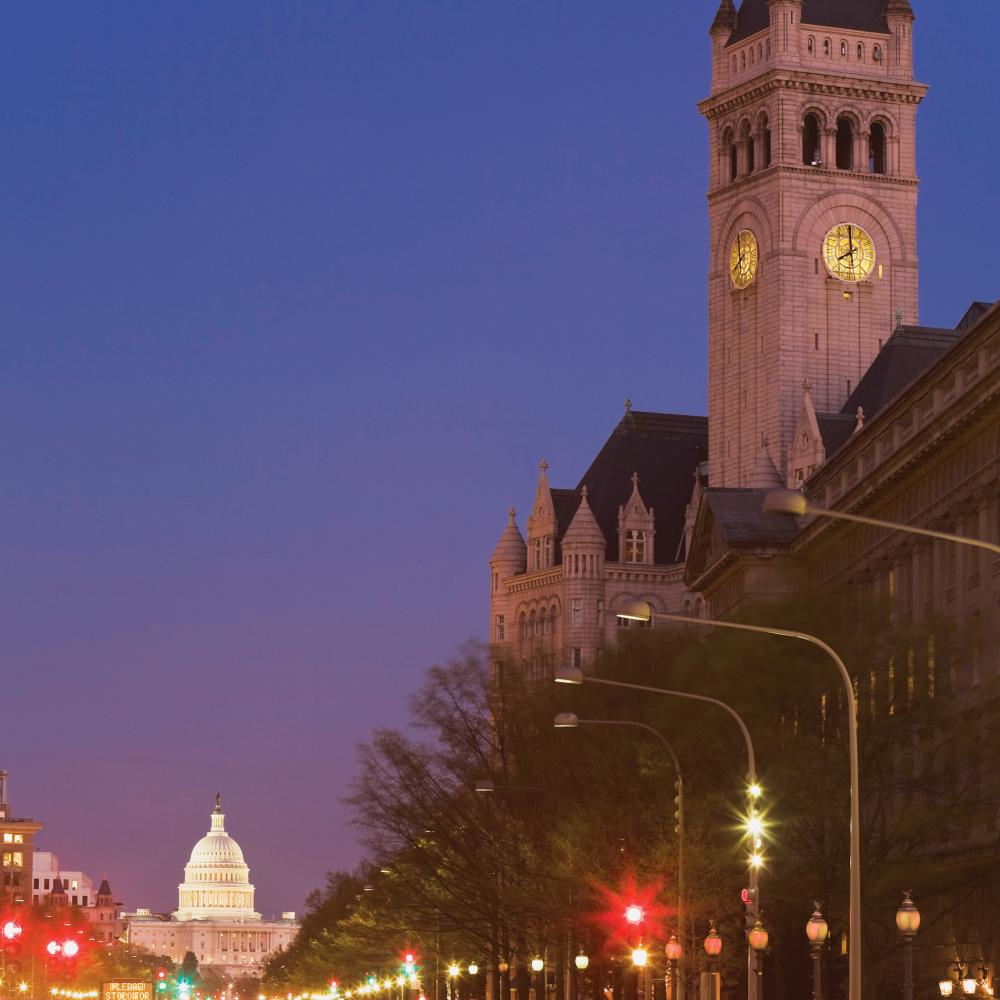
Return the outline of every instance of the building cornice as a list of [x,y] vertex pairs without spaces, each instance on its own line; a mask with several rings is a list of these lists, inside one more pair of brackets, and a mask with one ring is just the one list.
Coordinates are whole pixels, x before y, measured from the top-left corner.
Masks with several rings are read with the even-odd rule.
[[877,80],[799,71],[775,70],[700,101],[697,107],[703,116],[712,121],[752,104],[773,93],[787,91],[885,103],[918,105],[928,93],[927,85],[916,83],[905,83],[887,80]]
[[563,581],[563,569],[561,565],[517,576],[505,581],[506,590],[508,594],[520,593],[539,588],[546,588]]

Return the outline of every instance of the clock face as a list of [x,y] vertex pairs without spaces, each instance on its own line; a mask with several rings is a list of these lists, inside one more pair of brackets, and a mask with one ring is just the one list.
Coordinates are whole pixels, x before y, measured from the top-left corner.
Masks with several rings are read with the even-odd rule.
[[825,237],[823,248],[824,261],[829,272],[832,276],[847,282],[859,282],[868,278],[873,272],[876,261],[876,249],[873,239],[862,227],[848,223],[836,225]]
[[730,258],[730,270],[732,281],[736,288],[742,289],[747,287],[755,280],[758,268],[759,250],[755,235],[749,229],[739,232],[732,246]]

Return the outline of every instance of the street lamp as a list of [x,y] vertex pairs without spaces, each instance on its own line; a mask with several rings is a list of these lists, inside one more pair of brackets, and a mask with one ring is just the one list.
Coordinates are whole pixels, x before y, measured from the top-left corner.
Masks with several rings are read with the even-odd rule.
[[[656,737],[666,749],[670,757],[677,775],[676,788],[677,792],[678,874],[677,883],[678,897],[677,920],[679,928],[683,929],[683,921],[685,894],[684,849],[684,810],[683,777],[678,758],[672,746],[659,731],[645,724],[630,720],[603,720],[581,719],[573,713],[560,713],[555,716],[554,723],[555,728],[576,728],[581,725],[626,726],[642,729]],[[639,924],[644,916],[641,906],[631,906],[626,910],[625,919],[632,924]],[[683,1000],[683,989],[682,984],[678,996],[678,1000]],[[683,975],[678,982],[683,984]]]
[[759,998],[763,997],[762,974],[762,953],[766,950],[769,939],[768,933],[758,916],[748,935],[749,944],[758,957],[755,963],[755,970],[757,978],[757,994]]
[[811,515],[897,531],[980,548],[1000,555],[1000,545],[941,531],[828,509],[812,504],[805,495],[795,490],[779,489],[767,492],[763,505],[763,512],[780,513],[803,517]]
[[655,612],[651,605],[644,601],[631,601],[616,614],[618,618],[652,623],[657,618],[703,628],[707,626],[799,640],[810,643],[823,651],[835,664],[840,674],[846,697],[848,735],[849,739],[851,801],[850,810],[849,975],[848,1000],[861,1000],[861,957],[862,945],[861,926],[860,787],[857,718],[857,704],[851,675],[842,659],[828,643],[813,634],[773,627]]
[[[762,792],[757,779],[755,753],[749,730],[741,716],[728,704],[712,697],[674,690],[632,684],[584,674],[578,666],[559,666],[554,674],[556,683],[576,685],[590,683],[675,697],[712,705],[723,710],[737,723],[744,741],[748,764],[748,790],[750,822],[760,823],[757,813],[757,800]],[[750,888],[747,905],[752,905],[754,915],[759,907],[759,870],[763,862],[759,849],[759,838],[752,834],[749,879]],[[748,1000],[763,1000],[754,993],[757,981],[754,975],[756,958],[752,949],[748,953]],[[581,723],[573,713],[560,713],[555,720],[555,728],[573,728]],[[661,734],[647,726],[623,720],[620,724],[639,725],[655,734],[666,743]],[[636,616],[644,609],[648,620],[651,613],[649,605],[643,604],[635,609]],[[682,804],[682,780],[678,780],[679,799],[678,806]],[[679,823],[681,836],[683,841],[683,826]],[[680,777],[679,763],[674,759]]]
[[631,956],[633,965],[639,968],[644,968],[648,962],[648,952],[644,946],[640,943],[640,945],[632,950]]
[[716,929],[713,921],[708,935],[704,941],[704,949],[709,958],[710,974],[716,974],[717,965],[717,961],[723,949],[723,942]]
[[821,967],[821,961],[822,949],[828,937],[829,927],[821,912],[818,900],[815,904],[814,912],[806,926],[806,934],[809,941],[813,964],[813,1000],[822,1000]]
[[531,964],[531,968],[533,972],[537,973],[541,972],[544,968],[544,961],[541,957],[537,957],[532,959]]
[[912,900],[910,891],[905,891],[903,901],[896,914],[896,921],[897,927],[904,940],[904,1000],[913,1000],[914,993],[913,970],[913,940],[919,929],[921,920],[921,915]]
[[675,934],[671,936],[664,949],[668,964],[668,980],[670,988],[668,1000],[678,1000],[678,977],[677,973],[678,965],[683,956],[683,948]]
[[589,956],[582,950],[575,956],[574,963],[578,971],[584,971],[589,967]]

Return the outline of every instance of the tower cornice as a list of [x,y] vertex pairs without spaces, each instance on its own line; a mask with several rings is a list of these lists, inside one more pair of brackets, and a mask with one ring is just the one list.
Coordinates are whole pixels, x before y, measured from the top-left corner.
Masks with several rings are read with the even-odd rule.
[[767,169],[739,179],[710,192],[706,195],[710,204],[731,198],[737,193],[753,187],[766,179],[781,175],[795,174],[829,186],[832,180],[848,179],[863,180],[867,184],[892,187],[908,188],[919,187],[920,179],[853,171],[821,169],[811,166],[792,164],[775,164]]
[[711,121],[758,101],[763,97],[778,91],[794,91],[887,103],[916,105],[922,102],[928,91],[927,85],[919,83],[901,83],[860,79],[846,76],[832,78],[828,75],[798,71],[791,73],[775,70],[761,76],[754,81],[737,86],[701,101],[698,106],[702,115]]

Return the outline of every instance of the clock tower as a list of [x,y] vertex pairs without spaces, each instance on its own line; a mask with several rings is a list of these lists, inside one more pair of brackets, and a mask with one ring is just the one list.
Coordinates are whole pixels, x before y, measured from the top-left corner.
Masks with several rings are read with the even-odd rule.
[[807,384],[817,411],[838,412],[898,323],[918,324],[917,237],[916,111],[927,90],[913,79],[912,12],[909,0],[744,0],[737,11],[732,0],[722,0],[710,31],[712,47],[712,93],[699,107],[710,129],[709,394],[709,476],[713,487],[745,487],[758,474],[763,444],[781,479],[785,481],[788,450]]

